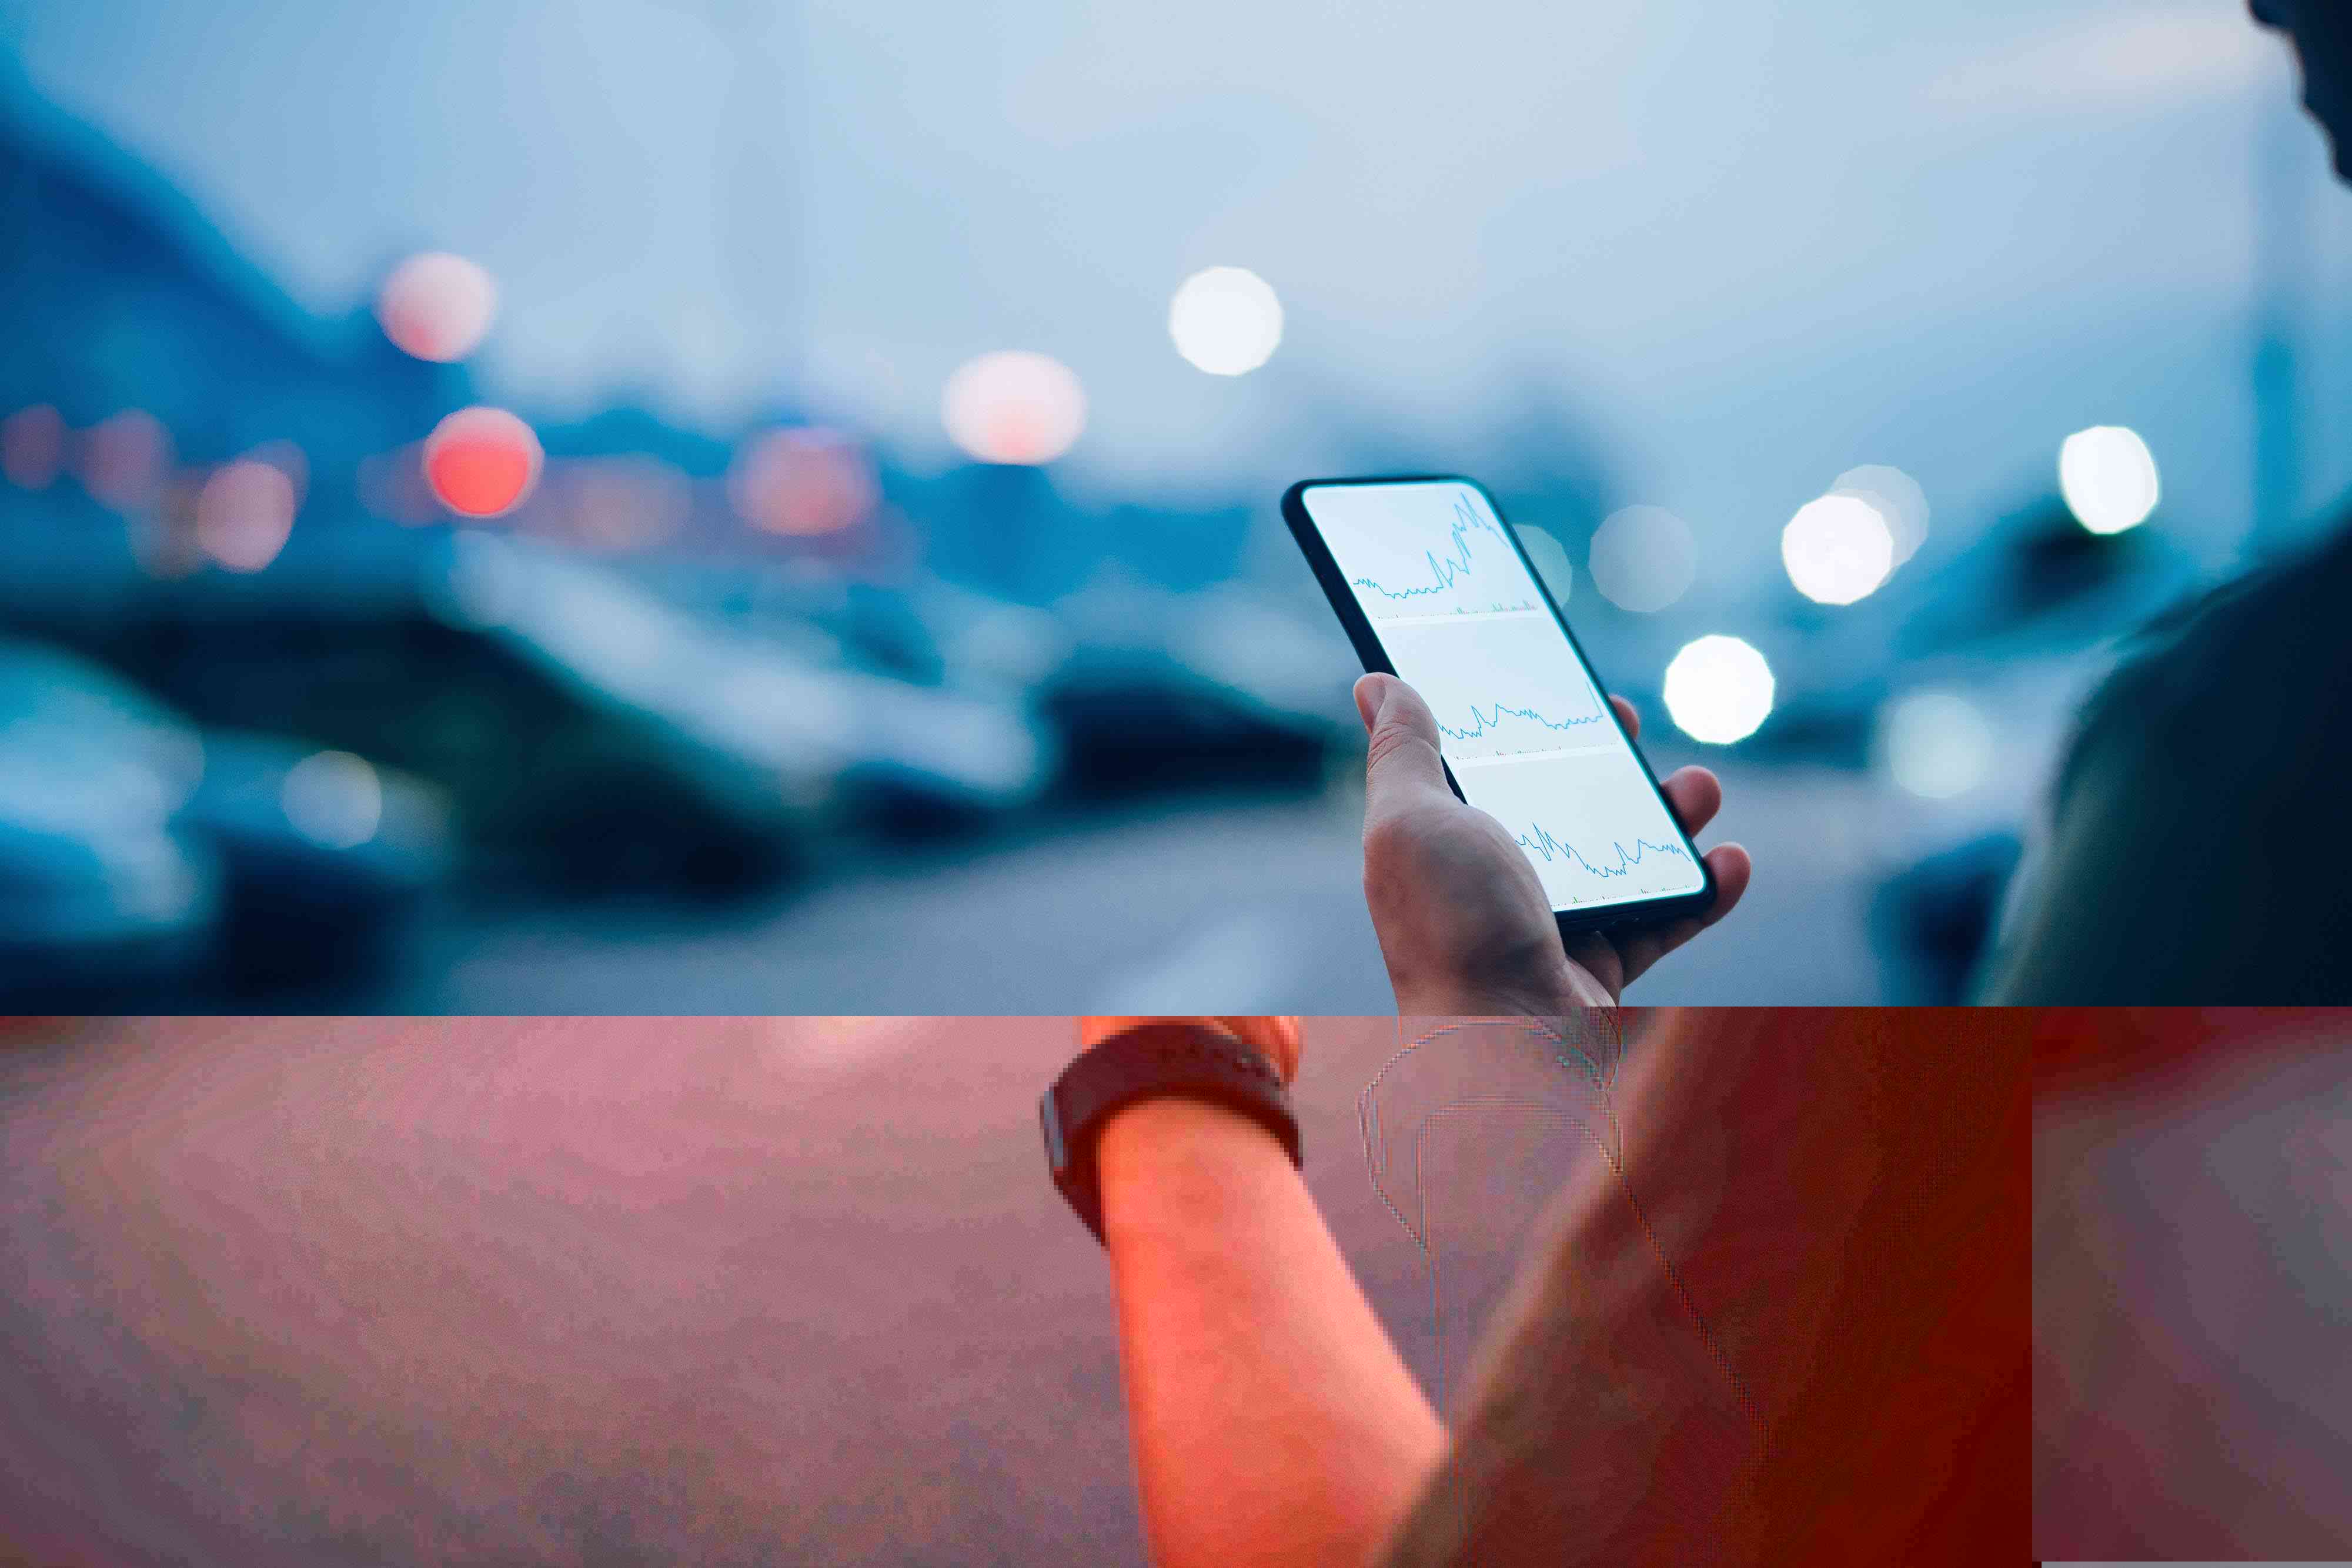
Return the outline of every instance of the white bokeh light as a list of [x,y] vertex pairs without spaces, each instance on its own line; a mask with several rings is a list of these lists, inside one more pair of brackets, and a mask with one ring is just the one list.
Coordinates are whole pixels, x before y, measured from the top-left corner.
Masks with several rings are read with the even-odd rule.
[[280,789],[280,804],[290,824],[306,837],[327,848],[352,849],[373,838],[382,821],[383,787],[374,767],[360,756],[341,751],[320,751],[305,758],[288,770]]
[[392,271],[380,289],[376,308],[377,318],[388,338],[403,350],[417,358],[436,362],[454,362],[471,354],[486,335],[496,314],[498,291],[488,271],[467,258],[446,252],[426,252],[409,257]]
[[1831,494],[1853,496],[1872,505],[1887,523],[1894,544],[1893,565],[1899,568],[1916,553],[1927,537],[1930,511],[1925,493],[1917,482],[1902,469],[1884,465],[1866,465],[1848,470],[1831,486]]
[[2061,492],[2069,509],[2084,528],[2095,534],[2116,534],[2141,524],[2155,509],[2160,496],[2158,471],[2152,455],[2141,437],[2126,427],[2097,426],[2076,433],[2063,442],[2060,460]]
[[1664,679],[1664,700],[1676,726],[1694,739],[1711,744],[1731,744],[1753,733],[1769,714],[1774,700],[1775,678],[1760,653],[1743,640],[1726,635],[1706,635],[1685,645],[1674,656]]
[[1658,507],[1637,504],[1612,514],[1592,536],[1588,566],[1599,592],[1621,608],[1638,612],[1655,612],[1674,603],[1688,590],[1696,576],[1697,553],[1690,528],[1676,515]]
[[1283,329],[1283,309],[1272,287],[1253,272],[1237,267],[1214,267],[1190,276],[1176,290],[1170,308],[1169,330],[1180,355],[1202,371],[1221,376],[1239,376],[1264,365],[1279,344]]
[[1803,506],[1782,531],[1781,556],[1791,582],[1810,599],[1834,606],[1853,603],[1877,589],[1886,580],[1894,565],[1894,538],[1887,521],[1874,504],[1852,495],[1828,495]]
[[1065,364],[1045,354],[1024,350],[999,350],[968,361],[949,378],[942,393],[942,421],[951,440],[968,455],[984,463],[1038,465],[1059,458],[1076,442],[1086,423],[1086,397],[1077,378]]
[[1952,799],[1974,789],[1989,777],[1994,761],[1995,737],[1990,722],[1975,704],[1961,695],[1948,691],[1926,690],[1904,694],[1889,702],[1880,714],[1878,740],[1881,756],[1895,783],[1908,792],[1928,800]]
[[1564,605],[1570,600],[1574,578],[1572,564],[1565,548],[1550,531],[1539,526],[1521,524],[1515,528],[1541,581],[1555,601]]

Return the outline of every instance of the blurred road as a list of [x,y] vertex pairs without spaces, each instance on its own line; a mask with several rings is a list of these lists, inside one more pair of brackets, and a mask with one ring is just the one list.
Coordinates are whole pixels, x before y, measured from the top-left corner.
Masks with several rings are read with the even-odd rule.
[[[325,1010],[472,1013],[659,1011],[912,1013],[1221,1010],[1369,1015],[1394,1007],[1360,890],[1360,793],[1346,787],[1315,800],[1206,799],[1110,812],[981,844],[903,852],[758,909],[715,912],[600,910],[436,915],[402,971],[363,995],[320,998]],[[1630,989],[1629,1002],[1755,1004],[1864,1003],[1881,994],[1865,928],[1873,813],[1885,810],[1859,774],[1725,768],[1728,809],[1706,842],[1807,843],[1815,852],[1802,859],[1762,854],[1744,904],[1722,925]]]
[[[1045,1179],[1034,1104],[1075,1043],[1068,1019],[709,1019],[660,1026],[617,1019],[18,1020],[0,1027],[0,1560],[135,1564],[540,1563],[1141,1563],[1104,1260]],[[1426,1383],[1437,1365],[1425,1263],[1372,1189],[1358,1130],[1356,1095],[1398,1051],[1394,1019],[1314,1021],[1298,1093],[1310,1184],[1400,1347]],[[1444,1254],[1445,1365],[1458,1378],[1470,1334],[1579,1144],[1527,1116],[1451,1120],[1431,1147],[1429,1226]],[[1473,1084],[1545,1093],[1557,1071],[1522,1039],[1471,1033],[1423,1049],[1389,1076],[1381,1103],[1400,1150],[1429,1112]],[[1408,1153],[1394,1160],[1396,1202],[1418,1210]]]

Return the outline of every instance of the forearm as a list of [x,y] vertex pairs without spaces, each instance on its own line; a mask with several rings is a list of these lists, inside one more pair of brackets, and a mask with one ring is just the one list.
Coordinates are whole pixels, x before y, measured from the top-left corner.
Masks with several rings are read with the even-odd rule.
[[1200,1101],[1164,1097],[1129,1107],[1105,1125],[1097,1150],[1106,1229],[1117,1292],[1123,1374],[1145,1521],[1155,1563],[1168,1568],[1194,1564],[1341,1564],[1368,1562],[1423,1484],[1444,1450],[1444,1430],[1382,1329],[1299,1176],[1276,1141],[1244,1117]]
[[1584,1162],[1473,1368],[1470,1403],[1444,1467],[1401,1531],[1390,1564],[1980,1560],[2005,1529],[2024,1535],[2021,1471],[2028,1303],[2025,1021],[2011,1015],[1748,1010],[1671,1019],[1644,1045],[1612,1106],[1624,1139],[1610,1158]]

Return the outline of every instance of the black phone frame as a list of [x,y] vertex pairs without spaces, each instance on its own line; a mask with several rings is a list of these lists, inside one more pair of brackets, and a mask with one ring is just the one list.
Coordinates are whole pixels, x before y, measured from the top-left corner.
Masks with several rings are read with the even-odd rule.
[[[1480,496],[1509,540],[1587,676],[1606,697],[1607,689],[1498,502],[1482,483],[1465,476],[1444,474],[1402,474],[1307,479],[1294,484],[1282,494],[1281,509],[1285,520],[1368,673],[1398,674],[1306,507],[1305,494],[1312,489],[1438,483],[1467,486]],[[1577,933],[1650,927],[1701,914],[1713,906],[1718,890],[1712,870],[1669,802],[1645,757],[1615,712],[1614,704],[1603,701],[1609,718],[1636,761],[1702,876],[1703,887],[1690,894],[1662,895],[1585,912],[1552,910],[1564,943]],[[1447,783],[1458,799],[1467,800],[1452,769],[1440,756]]]

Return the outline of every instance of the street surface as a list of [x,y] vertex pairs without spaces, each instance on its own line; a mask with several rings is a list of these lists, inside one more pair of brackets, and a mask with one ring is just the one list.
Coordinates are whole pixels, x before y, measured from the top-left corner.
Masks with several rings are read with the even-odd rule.
[[[1394,1007],[1360,890],[1360,792],[1349,786],[1314,800],[1211,798],[1112,810],[986,841],[897,852],[744,911],[571,909],[492,916],[458,912],[429,919],[398,974],[362,995],[327,999],[329,1010],[426,1012],[1140,1012],[1198,1010],[1370,1014]],[[1728,807],[1703,845],[1738,837],[1756,856],[1756,877],[1743,904],[1727,921],[1630,988],[1629,1003],[1864,1004],[1882,995],[1864,919],[1874,863],[1868,823],[1886,808],[1854,774],[1725,769]]]

